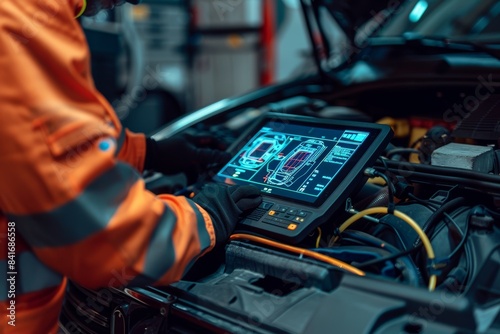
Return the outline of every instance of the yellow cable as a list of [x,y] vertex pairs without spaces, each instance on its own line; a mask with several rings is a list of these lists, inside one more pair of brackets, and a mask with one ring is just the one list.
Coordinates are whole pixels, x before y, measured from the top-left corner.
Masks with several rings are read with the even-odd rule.
[[87,0],[82,0],[83,3],[82,7],[80,11],[75,18],[79,18],[85,11],[87,7]]
[[267,245],[273,247],[279,248],[283,250],[299,254],[308,256],[315,259],[325,262],[354,274],[361,276],[365,276],[365,273],[361,270],[350,265],[344,262],[330,257],[310,250],[297,247],[291,246],[270,240],[263,238],[247,234],[234,234],[230,236],[230,240],[242,239],[256,242]]
[[319,246],[322,234],[322,231],[320,227],[317,228],[318,232],[318,235],[315,246],[317,248],[319,248]]
[[[393,215],[401,219],[411,226],[419,236],[426,251],[428,258],[431,260],[435,259],[435,254],[430,241],[425,233],[415,221],[411,218],[405,214],[395,209]],[[377,213],[386,214],[388,213],[388,208],[384,207],[373,207],[359,212],[354,215],[348,219],[339,227],[339,231],[341,232],[345,231],[348,227],[358,220],[368,215]],[[433,291],[436,287],[437,277],[436,275],[430,275],[428,287],[429,291]],[[338,239],[338,235],[333,241],[334,242]]]

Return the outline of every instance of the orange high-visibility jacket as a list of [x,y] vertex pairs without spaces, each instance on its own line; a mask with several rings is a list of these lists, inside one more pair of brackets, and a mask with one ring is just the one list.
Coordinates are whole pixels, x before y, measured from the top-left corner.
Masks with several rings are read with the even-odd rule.
[[215,236],[211,219],[206,212],[189,199],[168,195],[156,196],[146,190],[139,173],[143,167],[145,148],[145,137],[124,130],[109,103],[96,91],[90,73],[89,52],[84,35],[75,17],[82,6],[81,0],[0,0],[0,212],[0,272],[0,333],[55,333],[67,278],[87,288],[113,287],[120,286],[125,278],[132,284],[167,284],[179,279],[192,262],[215,245]]

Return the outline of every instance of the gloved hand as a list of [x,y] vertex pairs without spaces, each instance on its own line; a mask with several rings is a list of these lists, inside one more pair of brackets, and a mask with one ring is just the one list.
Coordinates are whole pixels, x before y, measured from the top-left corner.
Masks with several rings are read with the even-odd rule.
[[249,185],[241,186],[233,186],[229,187],[217,184],[208,184],[192,199],[199,205],[207,211],[212,220],[216,237],[216,243],[220,244],[227,240],[227,239],[234,229],[240,215],[244,212],[258,207],[262,200],[259,189],[254,186]]
[[219,150],[213,149],[206,147],[200,147],[187,140],[187,137],[177,136],[157,141],[151,138],[146,138],[146,157],[144,165],[144,170],[153,170],[165,174],[174,174],[184,172],[190,180],[201,171],[219,165],[221,166],[230,160],[231,156],[229,153]]

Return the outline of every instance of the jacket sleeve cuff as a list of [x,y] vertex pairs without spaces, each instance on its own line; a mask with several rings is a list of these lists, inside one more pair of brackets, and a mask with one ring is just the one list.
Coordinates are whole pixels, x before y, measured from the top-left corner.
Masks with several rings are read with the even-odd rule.
[[123,132],[118,140],[119,141],[117,159],[128,163],[141,173],[144,169],[144,165],[146,156],[146,138],[144,134],[140,133],[135,133],[127,129],[124,129]]

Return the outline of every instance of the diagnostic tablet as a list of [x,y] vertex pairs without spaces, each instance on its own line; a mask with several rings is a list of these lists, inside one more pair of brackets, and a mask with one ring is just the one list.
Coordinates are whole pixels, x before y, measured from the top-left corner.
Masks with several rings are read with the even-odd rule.
[[372,164],[386,146],[392,136],[391,128],[385,125],[347,121],[340,121],[290,115],[269,113],[263,116],[250,127],[230,149],[234,156],[214,177],[215,181],[230,184],[251,184],[259,188],[263,196],[263,202],[260,207],[245,217],[238,225],[237,230],[254,232],[268,237],[293,243],[299,242],[316,227],[328,220],[335,211],[341,207],[351,192],[365,180],[363,173],[364,169]]

